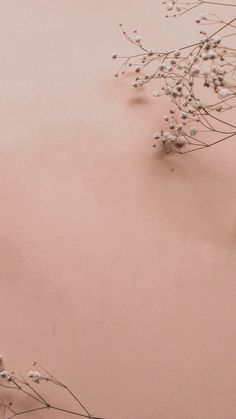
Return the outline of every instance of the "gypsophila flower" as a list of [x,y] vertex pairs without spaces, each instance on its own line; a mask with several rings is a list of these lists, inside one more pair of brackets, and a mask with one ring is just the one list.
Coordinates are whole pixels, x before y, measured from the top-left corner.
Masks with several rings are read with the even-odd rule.
[[190,136],[195,136],[197,134],[197,130],[194,128],[190,128]]
[[159,132],[157,132],[153,134],[153,139],[156,140],[161,138],[161,133]]
[[32,379],[33,382],[38,383],[40,382],[41,374],[37,371],[29,371],[28,376],[28,377]]
[[11,381],[12,377],[12,375],[7,371],[3,369],[3,370],[0,371],[0,378],[6,381]]
[[141,41],[141,38],[138,34],[135,38],[135,42],[138,43],[142,42]]
[[[200,10],[201,6],[207,2],[200,0],[194,0],[190,2],[183,0],[163,0],[162,4],[166,7],[167,13],[166,17],[176,17],[187,13],[194,9],[199,9],[199,13],[194,22],[201,26],[199,42],[191,42],[176,49],[158,52],[158,48],[153,49],[143,43],[136,30],[130,35],[122,28],[122,32],[126,39],[140,49],[140,54],[135,53],[126,58],[117,74],[123,74],[128,71],[138,75],[133,81],[132,86],[137,88],[151,82],[154,88],[152,94],[157,98],[165,96],[171,104],[171,111],[163,117],[162,127],[153,135],[153,139],[164,146],[165,151],[181,153],[190,152],[208,147],[236,136],[236,125],[227,122],[222,115],[228,111],[232,112],[236,107],[236,51],[227,40],[236,39],[235,26],[236,17],[225,20],[217,15],[206,10]],[[217,25],[217,30],[205,30],[206,25]],[[208,134],[214,132],[214,141]],[[222,4],[214,2],[215,6]]]
[[224,88],[221,88],[218,93],[219,96],[223,98],[224,98],[228,97],[231,93],[228,89]]

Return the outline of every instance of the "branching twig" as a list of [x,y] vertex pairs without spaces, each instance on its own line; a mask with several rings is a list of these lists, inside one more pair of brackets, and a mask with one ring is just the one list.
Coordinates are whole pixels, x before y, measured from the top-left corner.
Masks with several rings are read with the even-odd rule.
[[[200,29],[201,41],[182,46],[178,50],[162,51],[155,51],[144,46],[141,38],[136,30],[130,35],[120,24],[121,32],[127,40],[138,48],[141,52],[124,57],[113,54],[113,59],[122,59],[123,63],[115,77],[131,70],[136,74],[133,84],[133,88],[140,88],[149,83],[159,83],[153,92],[154,97],[168,96],[174,106],[170,109],[168,114],[164,116],[164,127],[154,134],[154,148],[159,141],[167,152],[174,152],[183,154],[206,148],[236,136],[236,126],[225,119],[228,112],[229,118],[236,106],[236,49],[225,42],[235,37],[236,16],[227,21],[213,13],[203,11],[194,21],[199,25],[218,25],[217,29],[209,34]],[[204,5],[213,5],[223,7],[232,7],[233,12],[236,4],[227,2],[195,0],[189,1],[169,0],[163,2],[167,9],[167,17],[178,17]]]
[[[20,374],[10,373],[4,369],[2,364],[0,361],[0,385],[4,391],[4,394],[8,393],[12,396],[12,390],[16,390],[24,396],[24,402],[31,402],[28,409],[19,410],[13,407],[13,400],[9,403],[4,397],[0,397],[0,414],[2,419],[12,419],[18,416],[26,415],[26,414],[44,410],[53,410],[64,413],[71,416],[78,416],[82,418],[93,419],[104,419],[92,415],[85,406],[69,387],[56,378],[42,367],[41,367],[34,361],[33,366],[38,368],[38,371],[34,370],[28,373],[28,380]],[[53,386],[58,386],[65,390],[72,398],[80,410],[75,410],[64,408],[61,406],[50,403],[35,387],[44,381],[49,383]],[[33,402],[35,406],[31,406]]]

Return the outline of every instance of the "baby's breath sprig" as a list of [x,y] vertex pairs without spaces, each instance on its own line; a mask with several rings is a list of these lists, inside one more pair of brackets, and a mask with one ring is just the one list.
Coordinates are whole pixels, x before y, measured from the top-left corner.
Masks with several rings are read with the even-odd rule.
[[166,8],[167,12],[166,17],[178,17],[190,11],[201,7],[202,6],[209,5],[213,5],[229,7],[236,7],[236,3],[229,3],[226,1],[221,1],[217,0],[213,1],[209,0],[195,0],[189,1],[175,0],[162,0],[162,4],[166,6]]
[[[3,391],[0,391],[0,413],[2,419],[12,419],[18,416],[35,413],[39,411],[55,411],[66,414],[66,416],[76,416],[89,419],[104,419],[93,415],[89,411],[74,392],[65,384],[52,375],[36,362],[32,362],[33,369],[27,373],[27,378],[22,375],[7,371],[3,366],[2,359],[0,359],[0,387]],[[40,391],[40,385],[42,382],[46,382],[55,387],[59,387],[69,395],[73,401],[73,405],[77,405],[79,409],[68,409],[53,403],[45,396]],[[15,406],[14,397],[15,390],[23,397],[20,399],[24,407],[28,402],[29,408],[20,409]]]
[[[168,114],[164,116],[163,127],[153,135],[154,147],[159,143],[163,146],[165,151],[183,154],[206,148],[227,140],[236,136],[236,125],[230,122],[227,116],[232,116],[232,112],[236,106],[236,84],[235,80],[236,66],[236,49],[232,46],[231,39],[236,37],[236,17],[226,21],[214,13],[202,11],[195,21],[199,25],[217,25],[217,29],[209,34],[201,28],[199,41],[170,51],[162,52],[146,47],[137,31],[128,34],[121,23],[120,26],[123,36],[137,48],[137,53],[126,56],[120,56],[114,52],[112,56],[113,60],[122,59],[122,64],[115,77],[130,71],[136,75],[131,85],[135,88],[141,88],[149,82],[155,85],[153,93],[153,97],[168,96],[172,104]],[[189,1],[169,0],[163,2],[167,9],[167,17],[176,17],[204,5],[214,4],[220,6],[225,6],[234,8],[236,4],[197,0]]]

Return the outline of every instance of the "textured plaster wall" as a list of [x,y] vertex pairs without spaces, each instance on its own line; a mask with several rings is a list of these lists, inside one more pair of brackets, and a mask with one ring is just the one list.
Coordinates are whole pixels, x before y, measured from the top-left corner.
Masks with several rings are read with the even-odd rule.
[[86,0],[0,0],[0,81],[0,219],[1,351],[8,367],[26,372],[35,358],[72,386],[94,413],[113,419],[236,419],[236,331],[236,262],[235,258],[236,236],[236,141],[181,158],[173,155],[166,157],[155,152],[151,145],[151,133],[157,129],[165,104],[159,104],[145,91],[141,95],[130,88],[131,78],[116,80],[112,77],[118,67],[109,59],[113,51],[128,52],[129,48],[121,38],[117,25],[121,21],[133,29],[138,27],[150,46],[158,46],[162,49],[196,39],[197,31],[190,18],[167,24],[159,0]]

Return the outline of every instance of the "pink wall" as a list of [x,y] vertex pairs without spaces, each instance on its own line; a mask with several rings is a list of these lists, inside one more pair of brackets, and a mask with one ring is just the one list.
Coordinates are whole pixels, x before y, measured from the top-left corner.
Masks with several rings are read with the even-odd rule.
[[0,6],[1,92],[0,96],[1,124],[0,163],[1,351],[9,367],[26,372],[35,358],[76,389],[93,412],[109,419],[235,419],[236,397],[235,269],[236,223],[235,161],[236,145],[234,141],[183,158],[157,155],[152,147],[151,134],[158,126],[162,111],[145,91],[138,101],[128,79],[113,80],[117,65],[109,59],[113,51],[123,52],[129,48],[121,38],[117,26],[120,21],[134,29],[138,27],[149,43],[166,49],[174,43],[177,48],[186,38],[195,40],[197,32],[190,19],[171,23],[165,22],[159,0],[88,0],[2,0]]

